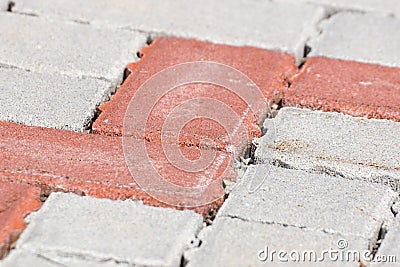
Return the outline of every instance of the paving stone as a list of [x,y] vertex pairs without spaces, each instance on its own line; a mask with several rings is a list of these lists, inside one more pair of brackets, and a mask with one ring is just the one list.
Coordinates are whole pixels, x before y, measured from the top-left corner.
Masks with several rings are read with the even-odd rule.
[[[239,183],[233,190],[219,212],[217,216],[239,218],[244,220],[293,226],[327,232],[338,233],[350,237],[362,238],[372,246],[376,240],[382,224],[393,217],[390,209],[397,196],[395,192],[383,186],[321,174],[313,174],[302,171],[285,169],[267,165],[259,165],[255,167],[250,167]],[[260,186],[258,191],[256,185]]]
[[[378,13],[386,15],[393,15],[400,16],[400,3],[395,0],[385,0],[381,1],[369,0],[354,0],[350,1],[346,0],[300,0],[301,2],[310,3],[331,7],[332,7],[338,10],[345,10],[364,11]],[[277,0],[284,2],[294,2],[298,3],[298,0]]]
[[282,108],[274,120],[266,120],[264,126],[267,130],[267,134],[258,141],[258,147],[255,153],[256,160],[260,162],[272,162],[292,168],[314,172],[326,173],[351,179],[365,180],[371,182],[386,184],[390,185],[394,191],[400,192],[400,168],[398,158],[400,146],[400,123],[391,121],[350,117],[342,114],[293,108]]
[[[139,199],[148,204],[162,206],[170,206],[177,203],[182,203],[178,206],[197,206],[184,201],[187,197],[193,203],[200,203],[196,211],[202,214],[206,214],[212,209],[217,209],[221,204],[223,196],[222,180],[234,177],[231,154],[216,150],[214,159],[206,168],[193,172],[177,168],[161,153],[162,149],[161,144],[156,142],[145,142],[147,154],[142,157],[136,156],[138,172],[131,174],[125,159],[122,144],[122,138],[88,134],[45,128],[27,126],[9,122],[0,121],[0,153],[3,157],[0,163],[0,175],[2,179],[21,182],[40,186],[44,191],[66,191],[103,198],[118,199]],[[151,180],[154,172],[161,173],[164,180],[181,187],[199,188],[196,195],[192,195],[183,190],[178,192],[173,189],[164,187]],[[181,147],[180,151],[190,160],[194,160],[198,154],[207,153],[204,149],[193,147]],[[138,184],[138,179],[148,179],[150,188],[146,188],[146,192],[143,191],[143,182]],[[204,199],[212,199],[215,195],[215,200],[202,205]],[[129,152],[126,154],[129,159],[135,151]],[[138,145],[145,141],[137,139]],[[209,188],[204,187],[209,184]],[[210,186],[215,184],[215,188]]]
[[371,265],[369,266],[398,266],[400,262],[400,245],[398,241],[398,238],[400,234],[400,222],[399,218],[397,218],[389,225],[386,233]]
[[182,0],[161,4],[158,0],[144,1],[117,0],[111,7],[106,0],[99,1],[91,0],[84,3],[76,1],[45,1],[40,3],[27,0],[16,1],[14,12],[35,14],[40,16],[55,17],[86,22],[95,25],[110,27],[126,28],[159,34],[188,38],[195,38],[220,43],[236,45],[248,45],[270,49],[277,49],[290,52],[302,57],[304,43],[310,32],[315,32],[315,24],[324,15],[324,10],[310,5],[291,3],[275,3],[267,1],[221,1],[217,2],[210,0],[200,3],[193,0],[188,1]]
[[[185,252],[185,258],[188,262],[187,266],[303,266],[315,266],[323,261],[323,266],[359,266],[359,262],[349,261],[340,261],[340,259],[347,259],[347,255],[335,261],[336,257],[340,257],[348,251],[358,251],[363,252],[367,249],[365,242],[359,239],[347,240],[346,237],[339,234],[329,234],[318,231],[314,231],[293,227],[274,224],[266,224],[244,221],[239,219],[219,218],[214,221],[213,225],[200,232],[199,238],[202,242],[199,249],[193,249]],[[342,250],[338,249],[338,244],[339,240],[349,241],[347,249]],[[337,251],[337,256],[333,256],[331,261],[328,255],[322,256],[324,250]],[[286,252],[286,256],[282,253],[280,257],[288,261],[279,260],[278,251]],[[298,259],[308,259],[312,253],[311,260],[307,260],[303,261]],[[268,253],[268,259],[264,253],[260,253],[263,251]],[[274,249],[276,254],[272,254]],[[315,254],[317,258],[315,261]]]
[[83,131],[95,114],[95,107],[105,100],[107,95],[112,91],[112,83],[103,80],[88,78],[74,78],[67,76],[49,73],[45,74],[30,72],[14,68],[0,68],[0,120],[12,121],[29,125],[66,129],[77,131]]
[[383,17],[370,14],[364,14],[348,12],[341,12],[322,22],[320,26],[322,33],[319,37],[310,42],[312,50],[309,56],[322,56],[372,63],[389,66],[400,67],[400,52],[398,48],[400,41],[400,34],[398,30],[400,26],[400,20],[393,17]]
[[0,180],[0,259],[6,255],[26,225],[23,218],[31,212],[37,209],[41,206],[40,197],[40,190],[39,188],[21,184],[10,183]]
[[321,109],[324,111],[336,111],[355,116],[400,121],[400,68],[389,67],[372,64],[319,57],[313,57],[308,59],[298,75],[294,79],[291,85],[284,94],[283,105],[309,108],[314,109]]
[[76,258],[68,256],[60,256],[51,258],[51,259],[39,254],[32,253],[28,251],[22,249],[14,250],[2,261],[0,261],[0,267],[22,267],[31,266],[50,267],[69,266],[96,267],[127,267],[131,265],[121,262],[117,263],[113,261],[95,262],[79,258]]
[[32,16],[18,15],[11,13],[0,13],[0,64],[38,72],[66,74],[75,77],[85,76],[109,80],[116,86],[122,81],[124,69],[127,63],[136,60],[136,52],[145,44],[146,36],[140,33],[96,28],[92,26],[70,22],[63,22],[48,20]]
[[[181,129],[179,133],[182,138],[180,142],[186,145],[199,145],[199,139],[208,138],[216,142],[216,146],[220,149],[225,149],[228,144],[226,130],[218,123],[207,118],[217,119],[221,121],[231,121],[230,116],[235,113],[240,117],[238,124],[245,126],[251,136],[260,136],[259,124],[266,114],[266,108],[255,111],[260,113],[258,122],[254,113],[249,112],[249,105],[257,106],[263,96],[269,101],[278,95],[286,86],[285,78],[293,74],[296,70],[293,57],[287,54],[250,47],[238,47],[213,44],[190,39],[169,38],[163,37],[156,40],[142,51],[144,57],[138,62],[130,65],[131,74],[110,101],[99,106],[102,112],[93,125],[93,132],[110,135],[122,135],[124,119],[135,121],[145,118],[146,112],[139,113],[142,117],[131,115],[127,108],[133,96],[137,99],[140,86],[153,75],[167,68],[178,64],[195,61],[212,61],[227,65],[240,71],[246,75],[258,86],[259,90],[251,83],[248,87],[239,89],[246,93],[256,91],[244,99],[239,97],[231,87],[227,89],[214,84],[196,83],[181,86],[159,98],[154,100],[152,111],[147,119],[146,132],[140,127],[128,130],[139,136],[145,135],[149,138],[157,138],[153,135],[159,136],[167,118],[178,121],[185,116],[191,115],[193,119],[199,115],[204,102],[192,104],[188,108],[174,116],[170,114],[178,106],[196,99],[211,99],[223,104],[228,110],[219,109],[213,106],[213,112],[204,119],[193,121]],[[142,102],[153,101],[149,95],[144,95]],[[213,79],[218,80],[220,76],[224,78],[221,73],[216,73]],[[229,126],[234,123],[229,123],[223,126]],[[158,95],[160,90],[153,93]],[[263,72],[259,71],[262,66]],[[157,91],[159,87],[155,87]]]
[[191,211],[176,211],[171,209],[148,207],[139,202],[102,200],[88,197],[81,197],[73,194],[53,193],[47,200],[40,211],[28,217],[28,226],[16,244],[16,251],[21,249],[57,261],[65,257],[75,258],[97,262],[122,262],[130,265],[149,266],[178,266],[184,251],[190,244],[201,227],[203,221],[201,216]]

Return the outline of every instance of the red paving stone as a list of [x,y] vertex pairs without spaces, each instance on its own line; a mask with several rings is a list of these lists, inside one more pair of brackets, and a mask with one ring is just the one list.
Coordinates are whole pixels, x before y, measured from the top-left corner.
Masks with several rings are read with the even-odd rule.
[[300,73],[295,77],[291,86],[284,95],[283,106],[294,106],[331,111],[340,112],[354,116],[400,121],[400,68],[388,67],[365,63],[319,57],[315,57],[307,60]]
[[[121,137],[114,137],[79,133],[68,131],[37,127],[32,127],[9,122],[0,122],[0,153],[2,157],[0,164],[0,177],[4,180],[40,186],[45,192],[57,191],[72,192],[83,195],[88,195],[101,198],[118,199],[125,199],[129,198],[141,200],[150,205],[163,206],[179,201],[179,196],[174,192],[162,191],[162,200],[168,199],[168,204],[158,201],[144,192],[135,181],[129,171],[124,157]],[[155,168],[167,180],[175,184],[187,187],[199,186],[214,182],[218,182],[222,189],[222,179],[235,179],[230,154],[222,151],[217,151],[216,160],[204,171],[196,173],[190,173],[177,169],[166,160],[160,152],[160,142],[146,142],[148,155]],[[223,199],[219,199],[203,207],[199,207],[194,210],[205,215],[210,209],[218,209]],[[181,147],[183,154],[190,155],[192,159],[196,159],[202,150],[196,147]],[[227,167],[229,172],[222,177],[222,171]],[[138,158],[138,166],[143,166]],[[200,199],[201,195],[195,198]]]
[[0,259],[2,259],[13,245],[26,225],[24,221],[24,217],[33,211],[39,209],[41,205],[40,196],[40,188],[31,186],[24,184],[18,184],[6,182],[0,180]]
[[[191,39],[169,38],[157,38],[150,46],[142,50],[143,56],[140,61],[129,65],[130,75],[109,102],[100,105],[101,114],[93,126],[94,133],[109,135],[122,135],[123,120],[129,103],[131,99],[141,85],[154,74],[168,67],[181,63],[196,61],[211,61],[221,63],[233,67],[248,76],[261,90],[266,99],[270,101],[279,97],[280,92],[287,86],[286,78],[292,76],[297,69],[294,64],[294,58],[290,55],[275,51],[271,51],[250,47],[239,47],[209,43]],[[139,129],[136,134],[151,139],[157,139],[167,115],[179,104],[197,97],[206,97],[218,100],[229,106],[241,117],[246,111],[247,106],[244,101],[231,92],[219,86],[207,84],[192,84],[181,86],[165,95],[156,104],[147,122],[146,133]],[[208,119],[199,119],[185,126],[179,134],[179,143],[187,145],[199,145],[199,140],[206,137],[214,141],[218,149],[226,149],[227,143],[222,141],[226,136],[224,129]],[[260,136],[259,122],[252,114],[244,116],[243,123],[250,137]],[[223,117],[223,113],[216,116]]]

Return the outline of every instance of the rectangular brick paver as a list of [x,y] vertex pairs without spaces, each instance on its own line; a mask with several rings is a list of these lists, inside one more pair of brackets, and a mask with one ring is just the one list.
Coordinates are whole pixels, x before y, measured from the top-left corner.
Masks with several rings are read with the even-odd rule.
[[321,30],[321,35],[310,42],[312,50],[309,56],[321,56],[372,63],[383,65],[400,67],[400,51],[397,46],[400,42],[400,34],[398,30],[400,26],[400,18],[380,16],[369,13],[364,14],[352,12],[341,12],[322,22],[320,26]]
[[[345,239],[341,234],[330,234],[319,231],[315,231],[288,226],[284,226],[275,224],[267,224],[245,221],[239,219],[223,218],[218,218],[211,226],[200,232],[199,238],[202,242],[199,249],[192,249],[185,253],[185,258],[189,267],[200,266],[290,266],[359,266],[359,262],[334,260],[330,261],[327,253],[322,259],[322,252],[329,249],[339,251],[337,244],[339,240]],[[366,243],[359,239],[354,239],[348,242],[348,248],[343,251],[354,250],[362,252],[366,250]],[[310,252],[315,253],[310,260],[308,255],[304,261],[304,252]],[[278,255],[279,250],[287,253],[285,254],[280,254],[281,261]],[[321,261],[314,260],[314,256],[318,257]],[[265,251],[268,255],[262,252],[260,256],[260,251]],[[299,258],[296,260],[297,254]]]
[[[373,0],[354,0],[350,1],[346,0],[301,0],[301,2],[332,7],[338,10],[348,10],[361,11],[375,13],[379,13],[385,15],[400,15],[400,3],[396,0],[383,0],[379,1]],[[284,2],[294,2],[298,3],[299,0],[278,0]]]
[[[158,72],[177,64],[195,61],[211,61],[221,63],[236,69],[248,76],[258,87],[260,96],[255,95],[250,97],[257,97],[257,101],[264,95],[266,102],[270,101],[280,93],[286,86],[285,79],[295,72],[294,58],[288,54],[249,47],[238,47],[213,44],[190,39],[168,38],[163,37],[155,40],[150,46],[142,50],[143,56],[139,62],[130,65],[131,74],[111,100],[100,106],[101,114],[94,124],[93,129],[95,133],[110,135],[122,135],[124,118],[139,120],[126,112],[128,105],[135,94],[144,82]],[[268,109],[259,110],[261,115],[259,122],[247,108],[251,103],[247,103],[234,94],[231,88],[225,89],[219,86],[201,83],[182,86],[164,95],[160,100],[154,102],[153,111],[147,121],[147,128],[145,133],[141,128],[128,130],[134,131],[140,137],[155,138],[154,135],[159,136],[165,121],[175,107],[192,99],[201,98],[213,99],[231,108],[233,112],[226,112],[216,109],[211,116],[223,121],[226,115],[234,112],[238,115],[249,132],[249,136],[257,136],[261,134],[258,125],[265,116]],[[223,128],[214,122],[205,119],[192,122],[179,133],[184,138],[179,141],[186,145],[199,145],[199,139],[207,137],[216,142],[218,148],[226,149],[228,143],[224,141],[226,134]],[[196,106],[192,104],[190,109],[180,116],[193,113],[198,116]],[[215,73],[216,77],[210,77],[211,80],[225,73]],[[258,71],[262,65],[263,71]],[[178,121],[179,117],[173,119]]]
[[[376,240],[382,224],[392,219],[393,215],[390,210],[398,195],[388,188],[380,185],[374,185],[364,182],[319,174],[313,174],[302,171],[279,168],[271,165],[258,165],[249,168],[244,176],[230,194],[218,213],[217,217],[223,217],[238,218],[248,221],[267,223],[273,223],[292,226],[330,233],[338,233],[347,237],[349,243],[353,238],[362,239],[372,248]],[[256,185],[261,185],[256,191]]]
[[[134,198],[142,200],[147,203],[164,206],[166,205],[145,193],[138,185],[135,180],[139,177],[139,173],[130,173],[125,160],[122,145],[122,138],[79,133],[68,131],[36,127],[31,127],[8,122],[0,122],[0,152],[4,158],[0,161],[0,175],[4,180],[17,181],[40,186],[44,191],[64,191],[93,196],[101,198],[120,199]],[[147,157],[137,158],[136,166],[143,169],[140,176],[143,180],[143,173],[149,174],[152,167],[161,173],[165,179],[175,184],[194,187],[204,185],[214,181],[219,181],[221,191],[223,192],[222,181],[227,175],[230,180],[234,179],[233,167],[229,165],[231,158],[229,154],[217,150],[215,160],[207,169],[191,173],[176,168],[169,163],[165,157],[160,157],[160,150],[159,143],[147,142]],[[176,192],[170,191],[154,183],[154,188],[150,189],[155,191],[176,203],[183,197]],[[198,208],[199,212],[205,214],[212,208],[217,208],[221,203],[220,198],[209,204]],[[184,147],[180,150],[186,155],[195,155],[203,150],[193,147]],[[203,199],[203,194],[188,197],[195,199]],[[233,172],[220,173],[227,168]],[[149,169],[145,163],[153,163]],[[136,154],[132,151],[128,154]],[[142,139],[137,142],[144,142]]]
[[391,121],[360,118],[356,118],[341,114],[292,108],[282,108],[275,119],[266,121],[264,125],[268,133],[260,139],[255,155],[257,162],[274,162],[292,168],[315,172],[320,172],[352,179],[358,179],[390,185],[395,191],[400,192],[400,167],[398,157],[400,153],[400,123]]
[[[70,264],[72,259],[78,259],[74,266],[86,266],[90,265],[103,266],[100,262],[109,262],[109,266],[116,266],[118,262],[132,266],[178,266],[180,262],[183,251],[189,247],[202,225],[203,220],[201,216],[191,211],[178,211],[170,209],[148,207],[139,202],[102,200],[86,197],[82,197],[72,194],[52,193],[40,210],[28,218],[29,225],[16,244],[16,248],[5,262],[10,266],[19,261],[20,266],[24,266],[19,259],[12,254],[26,252],[32,255],[39,255],[48,260],[60,264]],[[29,263],[29,258],[25,258],[25,264]]]
[[24,70],[13,68],[0,68],[0,120],[12,121],[29,125],[57,128],[79,131],[83,131],[93,117],[95,112],[96,106],[100,104],[113,89],[110,82],[98,79],[77,77],[71,77],[54,73],[45,73],[29,72]]
[[121,262],[117,263],[110,260],[102,262],[90,262],[86,259],[69,257],[55,258],[49,258],[23,250],[14,250],[7,258],[0,262],[0,267],[25,267],[29,266],[52,267],[68,266],[85,267],[127,267],[132,266],[126,263]]
[[145,1],[119,0],[111,6],[104,0],[99,1],[93,0],[83,2],[62,0],[54,1],[44,1],[40,2],[29,0],[16,1],[13,11],[19,13],[28,13],[46,17],[55,17],[86,22],[103,27],[125,28],[163,35],[169,35],[187,38],[194,38],[219,43],[235,45],[248,45],[270,49],[277,49],[293,53],[302,58],[304,43],[310,33],[315,31],[315,24],[324,13],[322,9],[311,5],[292,3],[276,3],[268,1],[244,1],[240,0],[219,2],[208,0],[202,2],[182,0],[172,1],[165,5],[156,0]]
[[374,64],[365,63],[320,57],[310,57],[301,70],[294,79],[290,87],[284,95],[283,102],[283,106],[294,106],[340,112],[354,116],[400,121],[400,68],[381,66]]
[[75,77],[85,76],[104,79],[112,82],[114,86],[120,83],[123,77],[123,71],[127,63],[136,60],[136,52],[146,43],[146,36],[140,33],[96,28],[89,25],[45,19],[32,16],[24,16],[3,12],[0,15],[0,64],[37,72],[66,74]]
[[0,180],[0,259],[6,255],[25,227],[24,217],[41,206],[40,197],[40,188],[22,184],[9,183]]

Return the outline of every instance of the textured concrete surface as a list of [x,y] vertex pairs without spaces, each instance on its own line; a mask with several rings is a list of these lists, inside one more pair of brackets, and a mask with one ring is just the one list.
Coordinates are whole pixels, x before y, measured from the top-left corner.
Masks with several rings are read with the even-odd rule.
[[44,74],[35,72],[29,72],[24,70],[13,68],[0,68],[0,120],[12,121],[29,125],[66,129],[77,131],[83,131],[86,125],[90,122],[94,115],[96,106],[100,104],[113,89],[111,82],[97,79],[78,77],[72,77],[51,73]]
[[220,43],[238,45],[248,45],[270,49],[277,49],[290,52],[301,58],[303,53],[303,48],[305,40],[316,31],[314,26],[324,14],[324,10],[310,5],[293,3],[276,3],[268,1],[215,1],[209,0],[201,2],[190,0],[171,1],[166,5],[161,5],[158,0],[145,1],[117,0],[110,6],[106,0],[99,1],[93,0],[83,2],[62,0],[54,1],[38,1],[22,0],[17,2],[13,10],[18,13],[29,13],[49,17],[55,17],[86,22],[95,25],[110,27],[125,28],[153,33],[157,35],[168,35],[189,38],[195,38]]
[[313,57],[308,59],[298,75],[296,75],[291,85],[284,94],[283,105],[309,108],[314,109],[320,109],[324,111],[336,111],[355,116],[400,121],[400,68],[381,66],[374,64],[364,63],[319,57]]
[[346,0],[289,0],[274,0],[281,2],[291,2],[296,3],[300,2],[309,3],[330,7],[336,10],[349,10],[369,12],[374,13],[378,13],[384,15],[391,15],[400,16],[400,2],[396,0],[383,0],[379,1],[373,0],[354,0],[350,1]]
[[[234,174],[230,155],[217,150],[212,162],[205,168],[195,172],[191,172],[175,167],[161,152],[160,142],[146,142],[147,155],[136,157],[139,170],[131,176],[123,153],[122,138],[80,133],[54,129],[27,126],[9,122],[0,121],[0,152],[4,159],[0,161],[0,177],[13,181],[23,182],[42,186],[48,190],[61,191],[68,191],[98,197],[114,199],[123,199],[130,198],[143,200],[147,204],[162,206],[177,202],[185,196],[198,203],[212,193],[223,196],[222,179],[227,175],[232,178]],[[177,192],[158,184],[153,185],[154,181],[146,180],[154,187],[145,192],[137,184],[137,179],[146,179],[155,171],[160,172],[165,180],[182,187],[197,187],[214,182],[218,187],[218,192],[204,190],[203,192],[193,196],[184,192]],[[222,199],[217,199],[195,209],[200,213],[205,214],[211,209],[219,207]],[[197,155],[205,152],[204,149],[192,147],[183,147],[179,150],[191,159]],[[134,140],[142,144],[144,140]],[[160,197],[165,203],[159,202]],[[155,199],[155,193],[159,198]]]
[[10,183],[0,180],[0,259],[2,259],[13,245],[26,225],[23,218],[31,212],[41,207],[40,197],[40,189],[32,186],[21,184]]
[[[163,37],[156,40],[142,51],[144,57],[138,62],[128,67],[132,72],[110,101],[100,106],[102,112],[93,125],[93,132],[110,135],[121,135],[123,127],[137,135],[153,139],[160,135],[167,120],[173,120],[175,124],[188,115],[192,119],[201,115],[207,118],[217,119],[218,123],[209,119],[198,119],[185,125],[178,125],[181,144],[190,145],[199,145],[199,139],[209,138],[216,143],[217,148],[225,149],[230,143],[226,135],[234,133],[226,130],[233,125],[244,125],[250,137],[260,136],[259,125],[266,116],[267,108],[260,108],[259,114],[253,114],[248,105],[259,106],[260,100],[264,95],[266,100],[265,104],[286,87],[285,76],[291,76],[295,71],[294,58],[288,54],[249,47],[239,47],[213,44],[192,39],[168,38]],[[168,67],[175,65],[193,61],[212,61],[227,65],[238,70],[248,77],[252,83],[238,86],[238,82],[233,83],[227,88],[213,84],[201,83],[193,83],[179,87],[163,95],[162,87],[157,84],[147,89],[148,94],[140,93],[140,88],[150,77]],[[137,103],[150,102],[153,106],[150,114],[146,117],[145,109],[136,117],[130,112],[132,104],[127,111],[127,107],[134,95]],[[130,130],[125,120],[136,121],[146,119],[146,133],[140,126]],[[201,107],[206,105],[211,100],[219,101],[219,107],[214,102],[210,108],[214,111],[210,114],[203,115]],[[200,102],[195,102],[179,112],[173,113],[177,107],[191,100],[199,101],[200,98],[207,99]],[[217,83],[228,74],[215,70],[215,77],[209,77],[212,82]],[[183,79],[196,71],[188,68],[186,72],[176,71],[183,74],[174,79]],[[231,80],[245,79],[235,74],[231,74]],[[230,119],[232,114],[238,115],[239,121]],[[148,96],[160,95],[160,99]],[[222,105],[229,110],[218,108]],[[261,65],[264,71],[258,70]],[[177,130],[171,134],[178,134]],[[159,84],[166,83],[160,80]],[[259,115],[257,120],[254,115]]]
[[0,64],[37,72],[66,74],[75,77],[87,76],[111,81],[115,86],[121,82],[124,69],[127,63],[136,60],[136,52],[146,43],[146,36],[140,33],[96,28],[91,26],[72,22],[51,21],[32,16],[23,16],[10,13],[0,13]]
[[[187,266],[300,266],[319,266],[315,264],[326,266],[359,266],[359,262],[352,262],[330,261],[327,254],[322,258],[323,250],[335,250],[339,251],[338,255],[343,251],[355,250],[362,251],[367,250],[367,244],[363,241],[359,239],[355,239],[348,241],[344,236],[337,234],[330,234],[319,231],[314,231],[288,226],[287,227],[275,224],[265,224],[245,221],[238,219],[222,218],[218,218],[213,225],[200,232],[199,238],[202,242],[200,248],[190,250],[185,253],[185,258],[188,262]],[[297,251],[303,257],[304,251],[313,252],[320,259],[324,259],[324,262],[302,261],[296,260]],[[338,249],[338,241],[343,239],[348,242],[348,249],[342,250]],[[268,252],[269,256],[265,261],[259,260],[259,255],[262,250]],[[278,251],[286,251],[286,255],[281,254],[281,258],[288,260],[280,262],[278,255]],[[265,254],[261,253],[260,259],[266,258]],[[273,256],[271,256],[272,250],[277,251]],[[288,254],[292,252],[292,259]]]
[[[230,194],[218,213],[218,217],[240,218],[244,220],[292,226],[309,229],[342,234],[351,237],[362,238],[372,246],[376,240],[382,224],[393,217],[390,209],[396,198],[397,194],[388,188],[383,186],[373,185],[368,183],[320,174],[313,174],[301,171],[280,168],[268,165],[259,165],[255,167],[250,167],[242,179]],[[261,188],[255,190],[259,183]]]
[[400,34],[398,30],[400,27],[400,20],[393,17],[385,17],[367,13],[365,14],[346,12],[341,12],[320,23],[320,27],[322,32],[319,37],[309,42],[312,50],[309,56],[323,56],[349,60],[373,63],[383,65],[400,67],[400,51],[397,46],[400,42]]
[[179,211],[145,206],[139,202],[125,201],[111,201],[78,196],[73,194],[53,193],[47,200],[40,211],[28,217],[28,226],[16,244],[16,249],[11,253],[16,253],[20,250],[29,252],[56,261],[67,261],[69,257],[90,262],[119,262],[131,265],[166,266],[178,266],[184,250],[188,248],[202,225],[202,217],[190,211]]
[[352,117],[338,113],[329,113],[292,108],[282,108],[274,120],[266,120],[264,126],[267,130],[267,134],[257,141],[258,147],[255,153],[256,161],[263,162],[274,162],[292,168],[314,172],[326,173],[351,179],[358,179],[390,185],[395,191],[400,192],[400,168],[398,158],[400,151],[400,123],[391,121],[359,118]]

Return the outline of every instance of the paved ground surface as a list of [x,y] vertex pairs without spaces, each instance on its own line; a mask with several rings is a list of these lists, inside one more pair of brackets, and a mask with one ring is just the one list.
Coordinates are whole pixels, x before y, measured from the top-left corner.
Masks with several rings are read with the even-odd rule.
[[131,1],[0,0],[0,266],[315,266],[393,266],[400,265],[400,198],[400,4],[397,0],[369,1],[322,0],[220,1]]

